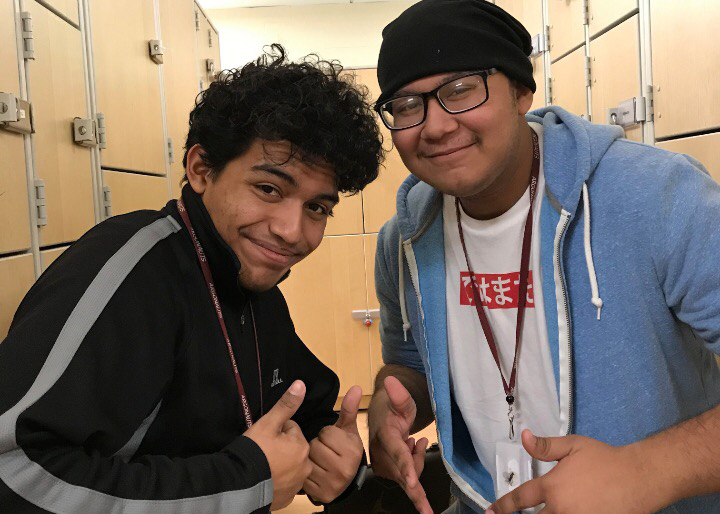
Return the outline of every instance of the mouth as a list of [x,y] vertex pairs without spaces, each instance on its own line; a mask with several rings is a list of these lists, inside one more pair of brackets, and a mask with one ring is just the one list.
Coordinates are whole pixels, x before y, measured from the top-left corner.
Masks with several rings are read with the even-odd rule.
[[423,155],[427,158],[433,159],[451,156],[468,148],[472,147],[476,143],[472,142],[465,145],[456,146],[451,148],[445,149],[431,153],[426,153]]
[[276,245],[255,239],[249,239],[249,240],[266,260],[276,264],[281,267],[289,266],[296,261],[300,254],[289,249],[280,247]]

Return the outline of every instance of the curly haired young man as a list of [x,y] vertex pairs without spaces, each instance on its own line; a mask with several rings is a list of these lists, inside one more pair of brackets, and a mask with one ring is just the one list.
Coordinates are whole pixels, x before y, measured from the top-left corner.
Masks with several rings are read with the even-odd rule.
[[328,503],[349,489],[364,456],[355,420],[361,392],[357,386],[348,391],[339,420],[332,408],[339,392],[339,379],[308,350],[296,334],[278,284],[293,266],[317,248],[340,192],[358,192],[376,178],[383,153],[378,130],[364,94],[339,77],[340,65],[312,58],[300,63],[289,63],[281,46],[274,45],[272,52],[238,70],[231,70],[202,93],[191,115],[184,162],[186,173],[182,195],[159,211],[141,211],[111,218],[89,231],[54,263],[27,294],[0,349],[0,505],[3,512],[40,513],[258,513],[285,507],[301,488],[314,500]]

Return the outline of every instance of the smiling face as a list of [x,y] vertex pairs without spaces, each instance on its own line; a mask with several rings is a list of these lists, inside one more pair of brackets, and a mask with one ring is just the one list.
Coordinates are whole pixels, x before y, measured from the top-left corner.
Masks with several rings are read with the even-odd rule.
[[[418,126],[392,132],[393,141],[405,165],[414,175],[444,193],[462,198],[463,208],[472,209],[472,204],[480,204],[491,213],[504,212],[505,204],[509,208],[514,202],[518,187],[526,188],[530,167],[525,174],[525,155],[532,149],[529,145],[529,129],[524,117],[532,102],[532,94],[526,87],[514,88],[504,74],[497,73],[488,77],[488,101],[479,107],[463,113],[451,114],[445,111],[435,99],[430,99],[427,108],[427,119]],[[427,92],[461,74],[446,73],[419,79],[403,87],[396,94]]]
[[263,291],[272,288],[292,266],[314,251],[322,240],[327,219],[338,200],[338,192],[335,172],[325,165],[303,162],[295,158],[288,160],[290,145],[285,142],[271,142],[256,140],[244,154],[230,161],[221,173],[213,175],[200,157],[201,147],[196,145],[188,151],[187,176],[192,189],[200,195],[218,233],[234,252],[241,263],[239,282],[244,288],[255,291]]

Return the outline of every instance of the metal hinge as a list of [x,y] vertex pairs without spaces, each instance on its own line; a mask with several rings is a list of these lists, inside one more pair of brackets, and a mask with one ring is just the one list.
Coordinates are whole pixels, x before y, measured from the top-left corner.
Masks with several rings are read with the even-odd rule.
[[34,182],[35,194],[35,200],[37,219],[37,225],[38,227],[47,225],[47,216],[45,196],[45,185],[43,180],[35,178]]
[[583,25],[589,25],[590,18],[589,7],[589,0],[582,0],[582,7]]
[[162,64],[163,62],[164,48],[161,40],[150,40],[148,43],[149,50],[149,54],[152,61],[157,64]]
[[211,49],[213,46],[213,40],[212,33],[212,29],[208,29],[208,44]]
[[98,145],[100,149],[107,149],[107,139],[106,132],[105,117],[103,113],[99,112],[96,114],[97,126],[97,139]]
[[617,107],[608,109],[607,114],[607,123],[624,127],[629,127],[640,123],[646,121],[647,112],[646,109],[646,99],[643,97],[634,97],[627,100],[620,102]]
[[30,12],[21,12],[22,40],[23,38],[23,55],[24,59],[35,60],[32,21],[32,16]]
[[79,145],[87,147],[94,147],[97,145],[96,128],[96,124],[95,120],[76,117],[73,121],[74,142]]
[[112,205],[111,190],[109,186],[105,185],[102,190],[103,194],[103,199],[104,218],[108,218],[112,216]]
[[591,85],[592,72],[591,67],[591,57],[586,57],[585,62],[585,83],[586,87],[590,87]]
[[552,76],[551,78],[548,74],[545,78],[546,88],[547,92],[546,94],[549,99],[549,104],[553,104],[553,95]]
[[546,33],[537,33],[532,39],[532,52],[530,57],[535,57],[540,55],[548,49],[547,38]]
[[645,105],[646,121],[654,121],[654,87],[650,84],[646,86],[645,93]]
[[199,11],[197,10],[194,11],[195,15],[195,26],[196,32],[199,31],[200,31],[200,22]]
[[24,100],[20,99],[9,93],[4,93],[0,92],[0,128],[10,131],[26,134],[30,134],[34,132],[31,104]]
[[168,163],[169,162],[170,164],[174,163],[174,147],[172,138],[168,138],[167,141]]

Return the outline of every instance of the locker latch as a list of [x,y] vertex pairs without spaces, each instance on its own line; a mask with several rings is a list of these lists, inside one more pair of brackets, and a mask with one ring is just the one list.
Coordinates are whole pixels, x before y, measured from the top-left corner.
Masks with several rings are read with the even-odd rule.
[[96,125],[94,120],[90,119],[84,119],[77,117],[73,121],[74,142],[82,146],[89,147],[93,147],[97,145],[96,130]]
[[644,97],[633,97],[633,98],[620,102],[617,107],[608,109],[607,114],[607,124],[618,125],[626,128],[640,123],[646,121],[646,103]]
[[33,128],[31,104],[24,100],[20,99],[9,93],[4,93],[0,92],[0,128],[19,133],[30,134],[34,132]]
[[148,44],[149,46],[149,52],[151,60],[157,64],[162,64],[163,62],[164,48],[161,40],[150,40]]
[[540,55],[548,49],[547,40],[544,32],[535,35],[532,39],[532,51],[530,57],[532,58],[536,57]]
[[372,320],[380,317],[379,309],[371,309],[367,310],[352,310],[352,319],[362,320],[364,325],[370,327],[374,321]]

